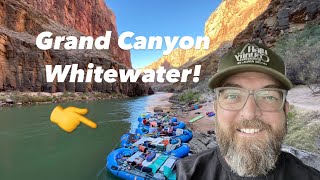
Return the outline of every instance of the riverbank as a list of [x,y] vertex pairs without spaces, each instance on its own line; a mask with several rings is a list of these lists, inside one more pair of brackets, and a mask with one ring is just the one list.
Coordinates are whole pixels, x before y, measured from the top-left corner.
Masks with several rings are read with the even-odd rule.
[[85,93],[81,92],[59,92],[55,93],[39,92],[26,92],[12,91],[10,92],[0,92],[0,107],[3,106],[27,105],[36,104],[59,103],[64,102],[87,101],[101,100],[108,99],[119,99],[128,98],[128,96],[122,94],[114,93],[89,92]]

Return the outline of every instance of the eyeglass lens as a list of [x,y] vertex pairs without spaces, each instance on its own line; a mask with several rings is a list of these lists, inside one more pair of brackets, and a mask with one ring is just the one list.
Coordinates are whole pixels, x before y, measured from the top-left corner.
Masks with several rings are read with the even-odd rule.
[[[250,94],[250,91],[246,89],[229,87],[225,87],[218,90],[218,102],[223,109],[230,110],[239,110],[243,108],[246,103],[248,98]],[[280,110],[283,105],[285,96],[283,91],[279,89],[259,89],[261,90],[256,90],[254,94],[254,98],[257,105],[261,110],[266,111],[276,111]]]

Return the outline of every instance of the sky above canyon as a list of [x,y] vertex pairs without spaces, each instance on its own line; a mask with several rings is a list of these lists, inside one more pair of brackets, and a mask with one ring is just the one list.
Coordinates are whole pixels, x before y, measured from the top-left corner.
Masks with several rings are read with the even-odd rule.
[[[190,36],[194,38],[198,36],[204,36],[204,27],[206,21],[210,15],[218,6],[221,2],[221,0],[203,0],[199,1],[191,0],[136,0],[132,1],[118,0],[105,0],[108,7],[112,9],[116,17],[118,33],[120,34],[126,31],[130,31],[136,34],[135,36],[162,36]],[[137,50],[131,49],[131,60],[133,68],[141,68],[150,64],[163,56],[163,50],[166,48],[163,43],[162,50]]]

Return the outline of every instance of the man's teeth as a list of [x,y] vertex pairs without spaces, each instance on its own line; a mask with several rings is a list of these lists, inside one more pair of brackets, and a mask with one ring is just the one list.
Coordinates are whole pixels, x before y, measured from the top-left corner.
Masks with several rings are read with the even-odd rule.
[[240,129],[241,132],[252,134],[260,131],[260,129]]

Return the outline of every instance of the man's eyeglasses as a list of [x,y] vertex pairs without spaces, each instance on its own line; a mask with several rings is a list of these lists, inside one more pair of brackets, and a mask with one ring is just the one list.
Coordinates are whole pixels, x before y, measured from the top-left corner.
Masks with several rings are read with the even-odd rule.
[[235,87],[220,87],[215,89],[216,97],[217,97],[217,101],[221,108],[226,110],[233,111],[237,111],[242,109],[245,105],[249,97],[249,95],[253,95],[255,102],[259,109],[263,111],[271,112],[274,111],[278,111],[282,109],[286,98],[287,92],[287,91],[283,89],[271,88],[266,88],[255,90],[251,90]]

